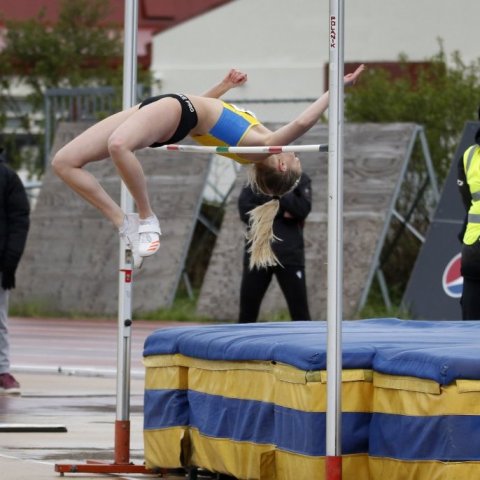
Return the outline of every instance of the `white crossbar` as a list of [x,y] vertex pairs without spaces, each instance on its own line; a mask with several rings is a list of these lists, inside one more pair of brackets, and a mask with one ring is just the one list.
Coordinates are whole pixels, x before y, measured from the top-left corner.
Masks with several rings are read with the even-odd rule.
[[207,146],[185,145],[177,145],[174,144],[157,147],[155,149],[167,151],[177,151],[193,153],[237,153],[249,154],[262,153],[270,153],[270,154],[286,152],[328,152],[328,145],[324,144],[312,145],[300,145],[278,146],[238,146],[234,147],[226,146]]

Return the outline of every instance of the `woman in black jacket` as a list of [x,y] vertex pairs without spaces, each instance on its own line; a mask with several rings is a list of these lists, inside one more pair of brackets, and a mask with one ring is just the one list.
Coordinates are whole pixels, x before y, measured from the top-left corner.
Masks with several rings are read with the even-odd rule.
[[[280,207],[273,224],[273,231],[276,238],[272,244],[274,254],[280,265],[248,268],[251,263],[248,235],[245,247],[240,297],[240,304],[239,323],[248,323],[257,321],[261,303],[274,274],[285,297],[292,320],[310,320],[305,274],[305,262],[303,229],[305,220],[311,210],[311,179],[303,172],[295,189],[279,199]],[[265,195],[254,192],[250,186],[246,186],[242,190],[238,200],[238,207],[241,220],[248,225],[250,221],[249,211],[267,202],[272,198]]]

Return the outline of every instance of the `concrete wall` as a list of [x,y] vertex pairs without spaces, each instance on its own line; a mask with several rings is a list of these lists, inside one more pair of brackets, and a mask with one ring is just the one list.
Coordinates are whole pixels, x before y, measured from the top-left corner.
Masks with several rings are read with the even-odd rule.
[[[25,254],[18,271],[17,288],[12,298],[13,304],[38,304],[45,310],[84,314],[116,314],[118,305],[118,235],[109,222],[48,171],[35,209]],[[360,125],[347,124],[345,131],[345,261],[344,308],[346,317],[353,315],[365,283],[382,228],[388,216],[388,210],[414,127],[410,124]],[[209,156],[161,152],[147,149],[138,153],[148,179],[153,209],[161,219],[163,233],[160,253],[145,261],[143,268],[134,275],[133,312],[149,311],[168,306],[173,299],[181,271],[182,261],[188,248],[208,168]],[[235,319],[237,315],[243,244],[243,225],[238,218],[236,200],[246,172],[243,168],[229,204],[201,292],[198,304],[199,313],[222,320]],[[302,165],[313,181],[313,207],[305,228],[308,287],[312,314],[315,318],[325,318],[327,242],[327,153],[302,154]],[[114,198],[120,198],[120,180],[111,162],[105,161],[89,166],[89,170],[95,175]],[[62,124],[55,139],[53,152],[86,128],[87,124]],[[261,312],[266,315],[286,307],[278,286],[274,283],[264,302]],[[327,125],[318,125],[302,138],[302,144],[327,143]],[[280,124],[268,124],[268,128],[277,128]]]
[[[12,296],[12,303],[36,305],[47,311],[116,315],[118,306],[119,239],[116,229],[92,207],[84,201],[48,170],[44,177],[44,183],[31,219],[31,228],[24,256],[18,270],[17,287]],[[170,305],[174,297],[181,270],[182,260],[186,254],[195,223],[196,214],[199,207],[210,160],[208,155],[191,155],[179,153],[159,152],[152,149],[147,149],[137,152],[148,179],[152,207],[160,219],[162,227],[161,248],[158,254],[145,260],[143,268],[134,274],[133,312],[150,311]],[[112,197],[119,200],[121,183],[113,164],[107,160],[87,167],[96,176]],[[89,125],[84,123],[64,124],[57,131],[53,152],[83,131]]]

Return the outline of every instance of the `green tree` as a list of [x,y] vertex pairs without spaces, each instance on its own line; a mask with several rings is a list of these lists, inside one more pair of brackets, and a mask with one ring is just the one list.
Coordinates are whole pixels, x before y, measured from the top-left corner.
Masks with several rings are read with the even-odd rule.
[[440,52],[426,60],[428,68],[420,69],[416,77],[409,73],[409,64],[407,56],[400,56],[399,60],[401,68],[405,74],[399,78],[394,78],[382,69],[371,69],[366,71],[360,83],[346,98],[345,115],[350,122],[413,122],[424,126],[433,162],[440,184],[444,181],[449,170],[456,147],[466,121],[476,119],[478,106],[480,102],[480,58],[468,65],[462,61],[460,52],[454,52],[449,63],[440,40]]
[[122,54],[121,25],[108,24],[104,21],[108,14],[109,2],[105,0],[60,0],[59,20],[49,28],[45,18],[45,9],[41,9],[37,17],[26,21],[6,21],[7,29],[4,48],[0,54],[3,67],[3,76],[15,76],[23,83],[32,88],[32,95],[38,102],[42,101],[45,88],[62,87],[71,87],[91,85],[108,85],[119,82],[121,72],[118,61]]
[[[480,59],[468,65],[464,63],[459,52],[454,52],[448,60],[440,40],[440,51],[425,62],[422,67],[414,71],[406,56],[400,56],[399,61],[402,75],[395,77],[382,68],[367,70],[359,83],[346,97],[345,116],[351,122],[414,122],[424,127],[434,168],[441,188],[451,167],[455,152],[466,121],[476,120],[480,100]],[[388,233],[380,261],[394,305],[399,305],[421,245],[419,241],[410,234],[402,223],[396,221]],[[425,169],[419,148],[413,150],[412,161],[395,207],[405,218],[414,205],[416,209],[409,221],[420,232],[425,234],[430,221],[432,196],[425,195],[419,202],[424,187]],[[379,298],[374,291],[367,307],[374,308]]]
[[[50,26],[46,21],[44,8],[28,21],[10,21],[4,19],[6,26],[5,45],[0,54],[0,84],[2,88],[0,92],[0,129],[4,130],[7,112],[13,112],[19,120],[18,132],[31,132],[32,142],[40,146],[41,157],[41,137],[37,135],[33,138],[33,132],[40,126],[31,124],[34,113],[41,113],[43,108],[44,94],[46,89],[60,87],[113,86],[118,87],[120,104],[120,89],[122,81],[123,25],[118,25],[107,22],[110,5],[109,0],[59,0],[59,17],[57,22]],[[9,151],[10,157],[17,165],[23,162],[19,151],[15,149],[15,132],[2,138]],[[30,93],[26,98],[19,99],[14,96],[10,87],[14,84],[27,86]],[[138,77],[140,83],[149,84],[149,73],[140,71]]]

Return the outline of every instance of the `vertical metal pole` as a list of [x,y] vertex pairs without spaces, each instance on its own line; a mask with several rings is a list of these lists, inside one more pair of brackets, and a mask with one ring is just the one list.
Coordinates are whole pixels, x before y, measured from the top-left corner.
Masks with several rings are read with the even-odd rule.
[[[118,333],[117,352],[117,398],[115,432],[115,464],[128,464],[130,460],[130,384],[132,301],[132,258],[131,251],[127,249],[124,242],[120,240],[119,277]],[[133,106],[136,100],[137,42],[138,16],[138,0],[125,0],[124,29],[123,95],[123,109]],[[122,181],[121,190],[121,206],[124,212],[133,212],[133,201],[126,187]]]
[[344,0],[330,0],[329,32],[329,121],[328,206],[328,269],[327,274],[328,284],[327,307],[327,400],[326,423],[326,480],[338,480],[342,478],[341,443],[341,383],[342,361],[343,273],[343,123],[344,87],[343,83],[344,61],[343,39],[344,35]]
[[44,108],[45,128],[44,143],[45,141],[44,150],[44,170],[47,171],[49,163],[50,156],[52,128],[51,103],[51,99],[47,92],[44,96]]

